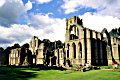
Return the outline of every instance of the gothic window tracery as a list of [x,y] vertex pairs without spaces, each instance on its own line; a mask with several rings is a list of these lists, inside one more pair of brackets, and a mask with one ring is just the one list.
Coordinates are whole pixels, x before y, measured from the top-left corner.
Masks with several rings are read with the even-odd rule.
[[70,40],[78,39],[79,37],[79,32],[78,28],[74,25],[70,27]]

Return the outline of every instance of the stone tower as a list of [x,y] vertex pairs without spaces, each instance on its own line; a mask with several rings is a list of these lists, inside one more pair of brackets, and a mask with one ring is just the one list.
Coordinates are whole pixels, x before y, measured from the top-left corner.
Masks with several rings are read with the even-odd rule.
[[39,40],[38,37],[34,36],[33,35],[31,42],[30,40],[29,49],[32,53],[32,56],[33,64],[37,65],[38,64],[44,64],[44,54],[43,56],[44,52],[43,49],[44,51],[44,43]]

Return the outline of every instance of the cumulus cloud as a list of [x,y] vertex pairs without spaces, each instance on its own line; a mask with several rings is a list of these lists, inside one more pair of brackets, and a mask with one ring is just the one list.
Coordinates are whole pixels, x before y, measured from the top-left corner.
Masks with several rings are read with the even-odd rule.
[[35,0],[41,4],[50,2],[51,1],[53,0]]
[[[54,13],[42,14],[43,13],[33,14],[34,13],[29,14],[30,18],[28,21],[28,23],[23,25],[19,23],[18,22],[20,15],[25,13],[33,7],[31,2],[29,1],[24,5],[22,1],[23,0],[0,0],[0,39],[0,46],[6,47],[15,43],[23,44],[30,41],[31,37],[34,36],[38,36],[41,40],[47,38],[51,40],[52,41],[56,40],[60,40],[64,42],[65,38],[66,23],[64,17],[63,19],[59,18],[50,17],[49,15]],[[119,0],[98,0],[100,1],[92,0],[94,1],[88,0],[63,0],[64,2],[64,3],[61,7],[64,9],[66,14],[68,14],[79,10],[83,7],[88,8],[86,7],[90,7],[92,9],[96,9],[97,11],[93,13],[90,13],[88,12],[83,15],[78,16],[83,19],[83,23],[84,27],[85,27],[102,32],[100,31],[104,28],[107,28],[109,32],[112,28],[119,27],[120,23],[119,14]],[[41,4],[46,3],[51,1],[53,0],[36,0]],[[8,26],[9,24],[9,27],[5,27]],[[112,11],[111,9],[112,7]]]
[[86,13],[83,15],[78,16],[83,19],[83,23],[84,27],[86,27],[100,32],[104,29],[102,28],[107,28],[108,31],[110,31],[114,28],[116,28],[120,27],[120,19],[116,17],[111,16],[107,16],[95,14],[92,14],[88,12],[89,13]]
[[81,10],[81,8],[84,8],[84,10],[87,8],[94,9],[97,11],[93,12],[87,12],[82,15],[78,16],[83,19],[84,26],[91,29],[101,32],[101,31],[103,28],[107,28],[108,30],[109,31],[114,28],[116,27],[116,28],[120,27],[120,14],[119,16],[120,10],[120,0],[96,0],[98,1],[94,0],[63,0],[64,2],[64,4],[60,7],[64,9],[64,12],[65,14],[74,13],[77,11]]
[[8,26],[7,27],[11,25],[11,24],[15,24],[18,23],[20,15],[25,13],[26,11],[31,9],[32,7],[32,5],[30,1],[27,1],[29,2],[24,5],[22,1],[23,0],[3,0],[4,2],[4,6],[3,4],[0,8],[0,25],[4,26]]
[[42,33],[43,31],[42,36],[38,36],[43,39],[46,38],[47,38],[53,41],[56,40],[60,40],[64,41],[64,37],[63,37],[65,33],[65,19],[55,18],[49,17],[49,13],[47,14],[32,14],[30,25],[33,26],[35,27],[33,28],[40,29],[41,29]]
[[25,5],[26,12],[28,10],[30,10],[32,9],[32,4],[29,0]]
[[81,9],[81,7],[87,8],[88,7],[92,9],[96,9],[98,11],[95,13],[103,15],[108,15],[118,17],[120,18],[119,14],[120,12],[120,6],[119,8],[120,4],[120,0],[96,0],[98,1],[94,0],[63,0],[64,2],[65,3],[61,6],[64,10],[65,14],[67,14],[72,13]]
[[4,5],[5,1],[6,0],[0,0],[0,7]]
[[[29,42],[33,35],[34,36],[38,36],[41,40],[44,39],[50,39],[52,41],[58,40],[62,40],[64,43],[65,37],[64,38],[65,32],[65,19],[56,18],[52,18],[48,16],[49,14],[44,15],[40,14],[35,14],[37,15],[32,15],[32,19],[33,17],[35,22],[36,20],[36,23],[39,23],[37,27],[37,29],[35,25],[29,25],[30,26],[26,25],[16,24],[12,24],[9,28],[7,27],[0,26],[0,35],[1,33],[0,38],[1,36],[0,41],[0,46],[4,46],[2,47],[12,45],[15,43],[18,43],[22,45],[22,44],[27,43]],[[34,21],[33,24],[35,23]],[[30,23],[32,24],[32,22]]]
[[0,35],[1,33],[0,38],[0,46],[6,46],[7,45],[8,46],[15,43],[19,43],[22,44],[30,41],[31,37],[35,35],[37,36],[39,36],[37,35],[42,36],[43,31],[39,29],[34,29],[34,28],[27,25],[15,24],[11,25],[8,29],[7,27],[0,26]]

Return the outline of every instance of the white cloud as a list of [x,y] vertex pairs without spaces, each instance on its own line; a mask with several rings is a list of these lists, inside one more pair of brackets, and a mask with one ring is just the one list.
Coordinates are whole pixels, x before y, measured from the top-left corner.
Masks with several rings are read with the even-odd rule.
[[26,9],[26,11],[32,9],[32,4],[29,0],[25,5]]
[[38,29],[33,29],[35,28],[26,25],[16,24],[12,24],[14,25],[10,25],[12,26],[8,28],[3,26],[0,26],[0,35],[1,33],[0,38],[0,46],[1,46],[5,47],[15,43],[21,43],[19,44],[26,43],[27,40],[29,42],[32,36],[37,35],[43,34],[42,33],[42,31]]
[[38,36],[42,39],[47,38],[51,40],[51,41],[58,40],[62,40],[64,43],[65,36],[64,38],[65,32],[65,27],[66,29],[65,24],[65,19],[55,18],[53,18],[49,17],[49,14],[44,14],[46,15],[40,14],[34,14],[34,16],[33,14],[31,18],[33,19],[31,21],[33,22],[29,22],[32,24],[29,24],[33,26],[37,29],[41,29],[42,33],[43,32],[40,36],[40,33]]
[[64,10],[65,14],[67,14],[72,13],[81,9],[81,7],[87,8],[88,7],[94,9],[98,10],[97,11],[97,14],[106,15],[108,15],[118,17],[120,18],[119,14],[120,12],[120,6],[119,8],[120,4],[120,0],[96,0],[98,1],[94,0],[63,0],[64,2],[65,3],[61,6],[65,11]]
[[[44,15],[40,14],[35,14],[37,15],[32,15],[32,17],[30,18],[34,19],[35,22],[33,22],[34,23],[38,23],[37,29],[36,26],[32,25],[28,25],[30,26],[26,25],[16,24],[12,24],[9,28],[2,26],[0,26],[0,46],[6,47],[7,46],[11,46],[15,43],[19,43],[21,45],[25,43],[28,43],[32,37],[33,36],[38,36],[40,40],[41,38],[41,40],[44,39],[50,39],[52,41],[58,40],[62,40],[64,43],[65,37],[64,38],[65,33],[65,19],[56,18],[52,18],[48,16],[49,14]],[[30,23],[32,24],[32,22],[31,22]],[[32,21],[34,20],[30,20]]]
[[6,0],[0,0],[0,6],[1,8],[4,4]]
[[84,15],[80,16],[79,17],[83,19],[83,25],[88,28],[91,29],[101,32],[103,29],[103,28],[107,28],[108,31],[110,31],[114,28],[116,28],[120,27],[120,19],[119,19],[116,17],[110,16],[106,16],[95,14],[85,13]]
[[25,14],[28,9],[29,11],[32,7],[32,5],[30,1],[27,1],[29,2],[24,5],[22,1],[23,0],[7,0],[3,3],[5,4],[1,6],[0,9],[0,25],[7,26],[11,26],[9,25],[18,23],[19,18],[21,14]]
[[47,3],[53,0],[37,0],[37,2],[41,3],[39,4]]

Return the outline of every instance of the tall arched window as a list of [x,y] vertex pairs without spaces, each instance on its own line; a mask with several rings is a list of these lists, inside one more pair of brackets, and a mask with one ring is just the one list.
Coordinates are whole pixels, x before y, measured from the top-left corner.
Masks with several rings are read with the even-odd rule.
[[73,58],[76,58],[76,47],[75,43],[72,44],[73,50]]
[[69,58],[69,46],[71,45],[67,44],[67,58]]
[[82,58],[82,44],[80,43],[78,44],[79,48],[80,58]]
[[118,50],[119,60],[120,62],[120,45],[118,45]]
[[78,28],[74,25],[70,26],[70,40],[77,39],[79,38],[79,32]]

